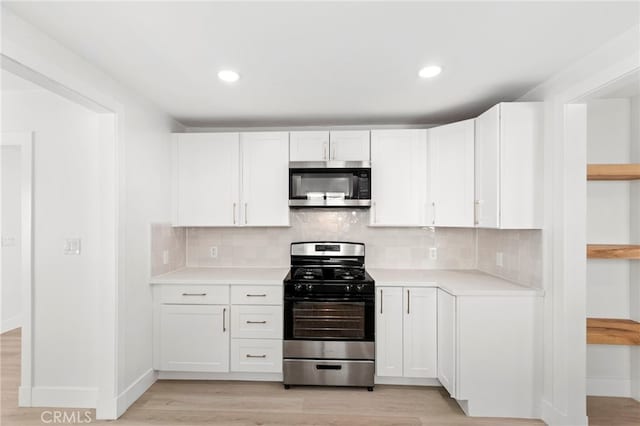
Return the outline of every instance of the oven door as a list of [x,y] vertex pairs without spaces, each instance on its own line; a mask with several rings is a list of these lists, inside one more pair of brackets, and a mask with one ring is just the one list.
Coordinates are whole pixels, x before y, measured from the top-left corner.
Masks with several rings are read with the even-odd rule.
[[284,303],[284,340],[340,341],[373,342],[375,337],[375,296],[354,298],[346,297],[286,297]]

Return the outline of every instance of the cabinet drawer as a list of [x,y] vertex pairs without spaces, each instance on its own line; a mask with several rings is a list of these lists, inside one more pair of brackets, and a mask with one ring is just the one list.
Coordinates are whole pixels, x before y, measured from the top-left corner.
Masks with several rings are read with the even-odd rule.
[[231,370],[235,372],[251,372],[282,373],[282,340],[238,339],[232,339],[231,346]]
[[282,305],[283,301],[283,291],[282,286],[241,286],[231,286],[231,304],[246,305]]
[[283,311],[281,306],[231,306],[231,329],[233,338],[282,339],[283,331]]
[[229,287],[225,285],[214,286],[210,285],[177,285],[173,286],[163,286],[160,290],[160,303],[167,304],[229,304]]

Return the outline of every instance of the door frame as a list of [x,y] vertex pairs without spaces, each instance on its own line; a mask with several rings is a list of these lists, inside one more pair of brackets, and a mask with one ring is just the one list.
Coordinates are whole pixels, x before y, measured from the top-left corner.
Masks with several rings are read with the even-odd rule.
[[[83,84],[81,80],[62,70],[53,63],[8,41],[0,52],[0,69],[18,76],[48,91],[61,96],[98,114],[100,173],[100,208],[101,216],[99,220],[100,262],[95,272],[99,290],[95,297],[99,302],[96,312],[97,332],[95,353],[97,385],[96,419],[117,419],[119,414],[118,399],[120,376],[120,364],[123,360],[123,342],[125,334],[125,325],[119,312],[124,310],[124,292],[119,288],[124,283],[125,235],[122,213],[125,200],[124,191],[119,191],[124,185],[124,177],[120,166],[124,161],[124,109],[123,105],[114,100],[112,95],[94,87]],[[19,390],[19,406],[32,407],[34,335],[33,282],[32,278],[25,300],[24,324],[28,324],[27,339],[23,333],[22,344],[21,384]],[[29,272],[31,276],[33,265],[29,265]],[[33,159],[33,145],[30,154]],[[29,235],[32,242],[34,235]],[[28,206],[33,209],[32,203]]]
[[[21,343],[21,364],[28,368],[21,368],[21,383],[32,383],[32,288],[32,269],[33,241],[32,237],[33,215],[32,209],[33,203],[33,144],[34,132],[9,132],[1,134],[0,147],[20,147],[21,177],[20,188],[21,196],[21,261],[20,271],[21,309],[20,315],[22,332]],[[30,394],[23,391],[21,386],[19,394],[19,406],[30,401]]]

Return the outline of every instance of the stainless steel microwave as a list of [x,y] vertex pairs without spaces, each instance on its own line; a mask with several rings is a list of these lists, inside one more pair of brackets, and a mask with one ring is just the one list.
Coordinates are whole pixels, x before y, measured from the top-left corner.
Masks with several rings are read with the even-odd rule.
[[321,161],[317,162],[289,162],[289,206],[294,207],[361,207],[365,208],[371,206],[371,165],[369,161]]

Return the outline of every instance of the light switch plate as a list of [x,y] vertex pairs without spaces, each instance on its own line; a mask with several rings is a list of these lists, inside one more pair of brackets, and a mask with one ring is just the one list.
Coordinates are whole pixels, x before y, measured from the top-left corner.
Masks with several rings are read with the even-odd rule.
[[496,255],[496,266],[501,267],[503,267],[504,262],[503,260],[503,256],[504,258],[503,252],[497,252]]
[[65,238],[64,250],[64,254],[67,255],[80,255],[81,253],[81,239],[79,238],[67,238],[66,240]]
[[211,258],[217,258],[218,256],[218,248],[217,246],[213,246],[209,248],[209,253]]
[[430,248],[429,249],[429,258],[432,260],[437,260],[437,249],[436,247],[432,247]]
[[162,259],[163,265],[167,265],[169,262],[169,252],[168,250],[164,250]]

